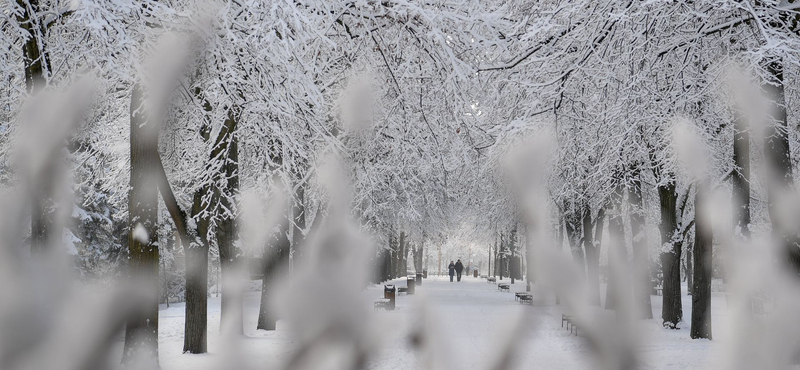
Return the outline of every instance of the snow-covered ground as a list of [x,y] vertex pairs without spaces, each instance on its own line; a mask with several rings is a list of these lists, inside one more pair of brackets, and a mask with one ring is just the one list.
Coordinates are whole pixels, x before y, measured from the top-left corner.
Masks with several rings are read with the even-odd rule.
[[[417,291],[416,296],[398,295],[396,311],[375,313],[377,320],[389,334],[376,355],[369,361],[368,369],[420,369],[421,355],[411,348],[407,335],[413,320],[418,320],[420,311],[419,302],[424,300],[432,317],[431,328],[442,340],[440,351],[453,369],[486,369],[488,362],[496,356],[498,346],[508,334],[508,327],[525,309],[530,327],[529,335],[520,340],[517,368],[554,369],[593,369],[591,354],[585,338],[572,335],[561,326],[562,307],[554,304],[553,300],[539,295],[532,306],[516,303],[513,294],[498,291],[496,285],[471,277],[464,278],[461,283],[450,283],[446,277],[429,277]],[[641,352],[644,369],[705,369],[713,367],[711,361],[720,340],[693,340],[689,338],[688,324],[690,320],[691,297],[683,295],[684,321],[680,330],[667,330],[660,327],[661,296],[651,296],[655,319],[642,322]],[[174,304],[160,311],[160,362],[163,370],[220,368],[222,343],[219,334],[219,299],[211,297],[209,301],[209,354],[201,355],[181,354],[184,322],[184,304]],[[278,322],[278,330],[271,332],[255,330],[260,292],[247,292],[245,299],[245,322],[247,338],[242,340],[239,349],[244,366],[256,368],[275,368],[287,359],[293,348],[290,330],[284,322]],[[724,338],[725,293],[712,293],[712,319],[715,338]],[[382,286],[375,285],[365,289],[363,305],[371,305],[374,299],[382,296]],[[597,308],[595,319],[613,318],[613,313]],[[526,289],[521,281],[511,286],[513,292]],[[396,281],[397,286],[405,286],[405,281]]]

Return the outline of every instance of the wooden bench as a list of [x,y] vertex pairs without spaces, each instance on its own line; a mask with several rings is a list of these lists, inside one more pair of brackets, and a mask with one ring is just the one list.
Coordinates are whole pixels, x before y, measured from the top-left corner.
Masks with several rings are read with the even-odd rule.
[[510,285],[507,283],[500,283],[496,285],[498,286],[498,290],[503,291],[509,292],[510,290]]
[[515,300],[517,300],[521,303],[528,303],[532,305],[533,303],[533,296],[531,293],[527,292],[518,292],[516,293],[515,294]]
[[571,315],[562,314],[562,327],[564,327],[565,322],[567,325],[567,329],[572,333],[574,328],[575,337],[576,336],[578,336],[578,328],[573,319]]
[[383,310],[387,311],[389,310],[388,306],[390,305],[391,301],[392,300],[384,298],[380,298],[374,301],[374,309],[376,312],[382,309]]
[[488,283],[494,283],[496,282],[496,278],[494,277],[488,277],[487,280]]
[[406,287],[397,287],[397,292],[400,293],[406,293],[407,295],[408,291],[408,288]]

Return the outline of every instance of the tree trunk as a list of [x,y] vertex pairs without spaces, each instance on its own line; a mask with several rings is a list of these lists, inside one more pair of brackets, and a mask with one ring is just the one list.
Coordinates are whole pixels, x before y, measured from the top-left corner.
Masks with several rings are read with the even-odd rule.
[[511,284],[514,284],[516,276],[516,270],[515,266],[517,265],[515,257],[516,257],[516,247],[517,249],[516,240],[516,235],[517,231],[515,226],[510,232],[509,243],[508,242],[510,254],[509,263],[509,277],[511,280]]
[[735,169],[732,176],[732,200],[734,212],[734,229],[735,235],[743,239],[749,239],[750,235],[750,224],[751,220],[750,207],[750,131],[744,117],[737,112],[734,123],[733,154]]
[[407,263],[407,259],[408,251],[407,249],[408,243],[406,240],[406,236],[404,231],[401,231],[399,238],[399,253],[398,258],[399,256],[400,267],[399,276],[406,277],[408,268]]
[[157,235],[158,185],[154,180],[153,174],[158,164],[158,126],[147,118],[142,108],[143,100],[143,91],[137,84],[132,91],[130,111],[130,187],[128,200],[129,256],[127,270],[128,280],[150,293],[147,309],[129,320],[126,326],[122,363],[130,363],[134,360],[147,359],[158,361],[158,299],[159,251],[157,245]]
[[687,255],[685,257],[685,266],[687,286],[687,295],[692,295],[694,287],[693,283],[694,275],[694,269],[695,265],[694,260],[694,240],[687,245],[686,251]]
[[584,252],[581,243],[580,229],[581,227],[581,218],[577,211],[571,211],[565,215],[565,224],[566,232],[570,248],[574,261],[579,268],[582,277],[586,277]]
[[630,219],[632,239],[632,250],[634,265],[635,267],[633,272],[634,280],[633,288],[634,300],[642,319],[649,319],[653,318],[650,294],[650,262],[647,244],[641,180],[640,178],[641,174],[639,170],[634,168],[631,173],[631,185],[628,189],[630,208]]
[[50,70],[49,59],[45,50],[44,45],[40,45],[39,41],[44,39],[45,35],[40,32],[45,27],[39,27],[39,22],[33,17],[31,12],[36,13],[40,11],[39,0],[16,0],[21,12],[17,14],[17,21],[20,27],[24,32],[25,39],[22,46],[24,73],[27,93],[34,93],[40,91],[47,83],[45,73]]
[[[207,242],[209,223],[208,217],[202,217],[197,222],[197,232],[202,242],[184,246],[186,273],[186,288],[184,345],[183,352],[197,354],[207,352],[207,302],[208,280],[208,258],[209,246]],[[203,208],[202,199],[205,192],[197,192],[195,196],[192,214],[196,214]]]
[[599,248],[600,240],[594,238],[603,236],[601,234],[605,215],[605,211],[601,207],[596,218],[597,233],[593,236],[591,209],[587,206],[584,212],[582,221],[583,225],[584,242],[584,246],[586,258],[587,276],[588,291],[590,304],[600,306],[599,273]]
[[708,186],[703,183],[699,183],[697,189],[695,200],[695,242],[693,254],[695,263],[692,293],[692,313],[690,334],[693,339],[702,338],[712,339],[711,317],[710,313],[711,307],[712,250],[713,240],[712,226],[705,217],[706,209],[705,197],[708,191]]
[[264,330],[275,330],[278,318],[269,303],[269,300],[272,293],[271,288],[271,283],[277,277],[277,273],[282,265],[288,258],[290,243],[288,232],[290,226],[288,222],[283,222],[278,233],[271,244],[266,246],[264,254],[264,270],[262,284],[260,308],[257,325],[257,329]]
[[388,237],[388,244],[387,257],[389,260],[389,276],[388,280],[392,280],[392,279],[396,278],[396,259],[394,254],[395,252],[394,239],[391,230]]
[[[26,87],[26,91],[30,94],[34,94],[42,90],[47,84],[46,72],[50,70],[49,59],[43,45],[38,41],[44,41],[43,27],[36,27],[40,24],[35,14],[41,10],[38,0],[15,0],[21,11],[16,17],[20,29],[24,31],[25,40],[22,46],[23,65]],[[56,169],[50,168],[41,171],[35,179],[31,179],[33,188],[31,192],[32,211],[31,216],[31,252],[37,253],[45,250],[50,245],[56,245],[61,235],[61,230],[54,230],[56,225],[54,221],[53,178],[49,173]]]
[[[207,327],[208,255],[210,243],[210,224],[209,213],[216,214],[220,217],[216,231],[216,237],[220,254],[220,265],[223,284],[221,305],[222,321],[226,321],[230,315],[231,297],[239,295],[234,292],[230,292],[231,280],[236,278],[233,263],[233,243],[235,239],[235,206],[230,200],[238,189],[238,147],[233,134],[237,124],[232,112],[228,112],[228,118],[214,141],[209,161],[223,161],[220,172],[214,174],[212,183],[204,186],[195,192],[193,201],[192,216],[198,226],[196,232],[200,242],[196,243],[188,242],[184,244],[186,263],[186,299],[185,314],[184,353],[207,353]],[[210,140],[210,127],[204,126],[200,133],[204,141]],[[224,177],[228,188],[221,189],[218,185]],[[210,111],[212,107],[206,102],[206,111]]]
[[622,292],[620,288],[623,282],[617,280],[624,277],[627,264],[627,252],[624,239],[624,228],[622,210],[622,201],[624,189],[624,185],[620,182],[612,196],[611,203],[612,206],[608,223],[609,227],[608,268],[608,275],[605,304],[605,308],[612,310],[617,308],[616,299]]
[[[497,276],[497,251],[498,247],[497,238],[496,236],[493,248],[494,252],[492,254],[491,247],[490,250],[489,263],[489,267],[490,275],[496,278]],[[492,269],[492,263],[491,265],[492,257],[494,257],[495,263],[494,269]]]
[[303,255],[302,246],[305,237],[303,233],[306,227],[305,206],[305,185],[303,182],[303,174],[298,172],[295,176],[296,183],[295,185],[293,209],[293,220],[292,245],[292,258]]
[[507,243],[504,233],[500,233],[500,245],[498,253],[497,265],[499,268],[499,276],[500,280],[504,279],[506,267],[506,253]]
[[221,141],[227,142],[227,149],[224,158],[226,158],[222,169],[227,180],[225,196],[221,196],[220,202],[221,208],[217,212],[222,219],[218,222],[216,239],[219,250],[222,286],[220,328],[221,332],[231,329],[231,333],[244,334],[242,304],[242,292],[238,291],[238,280],[242,279],[240,268],[241,264],[236,255],[235,241],[238,233],[236,215],[234,214],[236,207],[232,199],[239,194],[238,139],[234,131],[237,126],[234,115],[229,113],[229,117],[225,124],[226,138]]
[[682,318],[680,265],[681,257],[681,244],[677,238],[678,232],[677,209],[676,210],[677,196],[674,182],[669,182],[658,187],[660,203],[661,222],[660,226],[661,240],[662,245],[661,254],[663,281],[663,289],[662,326],[676,330]]
[[780,218],[776,202],[781,202],[786,196],[792,192],[793,182],[793,172],[789,142],[784,81],[784,69],[781,61],[773,61],[766,67],[772,80],[764,84],[764,88],[770,101],[771,107],[770,116],[775,120],[768,125],[766,134],[765,154],[768,171],[768,208],[774,236],[784,246],[785,260],[791,273],[800,278],[800,249],[795,245],[798,241],[797,228]]

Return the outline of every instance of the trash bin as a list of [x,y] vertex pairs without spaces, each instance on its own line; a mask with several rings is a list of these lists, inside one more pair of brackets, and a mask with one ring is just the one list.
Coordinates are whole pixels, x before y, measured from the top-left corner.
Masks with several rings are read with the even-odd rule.
[[410,295],[414,294],[415,290],[415,277],[413,276],[407,276],[407,295]]
[[473,277],[476,278],[478,277],[478,270],[476,269],[477,270],[473,270]]
[[427,279],[428,275],[428,273],[426,269],[424,269],[423,272],[423,278],[426,279]]
[[416,284],[417,286],[421,286],[422,285],[423,273],[416,273]]
[[385,285],[384,288],[384,299],[389,299],[390,301],[387,307],[385,308],[388,310],[394,310],[395,306],[396,294],[396,287],[393,285]]

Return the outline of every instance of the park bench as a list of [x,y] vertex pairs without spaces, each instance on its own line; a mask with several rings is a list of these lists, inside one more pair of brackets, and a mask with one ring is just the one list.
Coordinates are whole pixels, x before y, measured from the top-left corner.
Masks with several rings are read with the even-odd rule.
[[521,303],[528,303],[532,305],[533,303],[533,296],[531,293],[527,292],[518,292],[516,293],[515,294],[515,300],[519,301]]
[[571,315],[562,314],[562,327],[564,327],[565,322],[567,326],[568,331],[569,329],[571,334],[572,333],[574,328],[575,337],[576,336],[578,335],[578,328]]
[[382,309],[388,311],[391,300],[386,298],[380,298],[374,301],[374,309],[376,312]]
[[406,293],[407,295],[408,291],[408,288],[406,287],[397,287],[397,292],[400,293]]
[[496,278],[494,277],[488,277],[487,280],[488,283],[494,283],[496,282]]
[[654,288],[656,290],[656,294],[659,295],[663,295],[663,286],[659,285]]
[[503,291],[510,291],[510,285],[507,283],[500,283],[496,286],[498,286],[498,290]]

